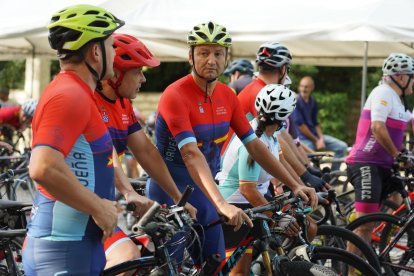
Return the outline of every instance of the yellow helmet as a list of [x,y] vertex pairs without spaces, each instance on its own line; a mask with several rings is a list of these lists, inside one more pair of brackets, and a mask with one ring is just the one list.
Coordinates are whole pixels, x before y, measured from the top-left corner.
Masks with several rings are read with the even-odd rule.
[[49,42],[52,49],[59,50],[76,51],[89,42],[95,40],[104,39],[110,35],[125,24],[124,21],[120,20],[104,9],[96,6],[82,4],[66,8],[52,15],[51,22],[47,27],[49,28]]
[[191,46],[204,45],[220,45],[227,48],[231,46],[232,42],[231,36],[224,26],[217,24],[213,22],[209,21],[210,22],[200,24],[193,27],[187,38],[187,44]]

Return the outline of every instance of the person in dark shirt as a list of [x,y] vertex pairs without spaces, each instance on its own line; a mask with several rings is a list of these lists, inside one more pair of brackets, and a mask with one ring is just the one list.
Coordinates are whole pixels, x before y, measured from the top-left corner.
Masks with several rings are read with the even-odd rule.
[[238,95],[242,89],[250,83],[253,79],[253,69],[254,69],[252,64],[249,60],[243,59],[237,59],[232,62],[227,68],[224,72],[224,75],[229,76],[230,80],[230,82],[228,86],[233,89],[236,93]]
[[[344,142],[332,136],[323,134],[322,130],[318,121],[318,108],[316,100],[311,94],[315,87],[313,79],[309,76],[306,76],[301,79],[298,90],[299,90],[299,95],[296,110],[293,112],[292,117],[298,127],[300,141],[312,150],[326,150],[334,152],[337,159],[345,156],[347,148],[347,144]],[[332,165],[332,170],[338,170],[341,164],[337,162]]]

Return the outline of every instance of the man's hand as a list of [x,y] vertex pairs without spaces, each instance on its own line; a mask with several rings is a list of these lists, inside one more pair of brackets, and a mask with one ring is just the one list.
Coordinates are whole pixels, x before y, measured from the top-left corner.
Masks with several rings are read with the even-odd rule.
[[124,196],[128,204],[129,203],[133,203],[135,206],[134,215],[137,216],[141,216],[145,214],[149,208],[153,205],[153,201],[149,199],[146,197],[140,195],[134,191],[129,191],[131,192],[127,192]]
[[295,195],[301,197],[304,201],[306,203],[313,208],[316,208],[317,206],[318,201],[316,193],[314,189],[315,188],[308,187],[301,185],[302,186],[298,186],[293,192]]
[[316,141],[315,146],[317,150],[324,150],[325,148],[325,144],[323,139],[322,137],[320,138]]
[[226,217],[227,219],[227,224],[235,226],[234,231],[235,231],[239,230],[243,223],[245,222],[251,227],[253,227],[253,224],[249,217],[245,214],[243,210],[237,207],[226,202],[219,207],[218,213]]
[[117,203],[114,201],[110,201],[106,199],[101,199],[99,203],[100,207],[97,209],[99,213],[93,214],[92,213],[92,217],[95,222],[99,228],[103,231],[102,243],[113,234],[115,227],[117,226],[118,210],[116,206]]
[[186,203],[184,207],[185,210],[190,214],[191,218],[196,219],[197,211],[198,210],[189,203]]
[[309,185],[314,188],[317,192],[321,191],[325,191],[325,192],[330,189],[330,185],[324,182],[322,179],[311,174],[307,171],[305,171],[305,173],[301,176],[300,177],[302,181],[305,185]]

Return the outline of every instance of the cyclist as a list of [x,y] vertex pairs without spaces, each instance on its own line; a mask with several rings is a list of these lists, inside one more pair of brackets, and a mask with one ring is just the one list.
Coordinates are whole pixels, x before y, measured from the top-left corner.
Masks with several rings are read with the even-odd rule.
[[21,105],[12,106],[8,106],[0,108],[0,125],[7,125],[12,127],[16,130],[23,130],[27,128],[31,123],[38,101],[35,99],[28,99]]
[[[155,147],[147,137],[137,120],[130,100],[134,99],[141,86],[146,80],[142,70],[144,66],[154,67],[159,65],[160,63],[145,46],[142,42],[132,36],[125,34],[113,34],[115,52],[114,67],[114,76],[107,80],[103,81],[103,89],[94,94],[95,102],[102,117],[110,132],[117,154],[122,157],[127,147],[149,175],[160,183],[162,187],[172,198],[176,204],[181,198],[181,194],[172,179],[163,160]],[[114,235],[105,241],[105,251],[107,259],[107,267],[135,258],[139,257],[138,248],[118,226]],[[137,194],[133,189],[120,167],[114,167],[119,171],[120,181],[116,181],[116,186],[128,202],[133,202],[138,207],[137,215],[141,215],[152,205],[152,201]],[[188,209],[195,218],[195,209],[188,205]]]
[[238,95],[243,88],[250,83],[253,79],[253,69],[254,69],[252,64],[249,60],[243,59],[237,59],[232,62],[223,73],[224,75],[229,76],[230,80],[228,86],[233,89],[236,93]]
[[[234,225],[236,231],[245,220],[251,226],[251,221],[242,210],[226,202],[219,192],[213,177],[218,172],[220,163],[220,150],[225,140],[230,126],[234,129],[254,159],[273,175],[278,177],[292,188],[295,193],[310,201],[313,206],[316,201],[314,190],[302,186],[289,176],[283,174],[280,163],[257,138],[245,117],[239,104],[236,96],[228,86],[218,82],[217,78],[223,73],[228,54],[228,49],[231,45],[231,37],[225,27],[212,22],[207,22],[195,26],[188,36],[187,42],[189,46],[189,62],[192,67],[192,73],[171,84],[164,92],[160,99],[155,127],[155,132],[157,147],[164,159],[171,174],[177,185],[182,189],[189,184],[196,188],[188,201],[197,209],[197,219],[201,225],[206,225],[218,219],[217,212],[227,217],[229,225]],[[224,241],[221,225],[205,229],[202,252],[203,259],[217,253],[224,259]],[[152,178],[147,189],[150,198],[162,203],[173,203]]]
[[[358,125],[355,142],[350,153],[346,159],[348,179],[355,188],[355,208],[357,218],[380,210],[380,205],[386,194],[388,182],[392,174],[391,168],[394,161],[398,156],[402,147],[404,134],[407,122],[411,119],[411,115],[406,106],[406,96],[411,95],[413,91],[414,79],[414,61],[411,57],[401,53],[391,53],[384,61],[382,69],[383,73],[382,82],[372,91],[367,100],[361,114]],[[365,225],[353,231],[369,243],[374,225]],[[357,253],[354,247],[348,246],[351,252]]]
[[[264,170],[253,160],[240,140],[236,137],[230,143],[222,159],[222,170],[216,175],[216,179],[219,180],[219,189],[226,201],[235,205],[243,209],[259,206],[267,203],[268,193],[270,181],[273,177]],[[257,117],[250,121],[250,123],[255,131],[256,135],[277,158],[284,159],[275,133],[282,129],[284,120],[286,120],[296,107],[296,94],[284,86],[277,84],[269,84],[261,89],[255,101],[255,106],[258,113]],[[239,231],[235,232],[224,224],[223,228],[227,252],[226,255],[231,255],[234,249],[247,233],[247,227],[243,227]],[[251,262],[251,248],[246,253],[232,270],[231,275],[247,275],[250,270]],[[294,224],[287,234],[293,234],[299,232],[299,225]],[[285,174],[290,173],[285,170]],[[271,213],[267,213],[271,217]]]
[[125,24],[109,12],[99,7],[88,5],[76,5],[61,10],[53,15],[49,26],[49,42],[52,49],[57,50],[61,70],[54,79],[46,88],[40,99],[33,121],[33,133],[32,152],[29,169],[31,178],[36,181],[38,188],[32,210],[23,252],[23,262],[26,275],[99,275],[105,265],[105,257],[103,243],[113,232],[117,223],[117,209],[114,201],[114,171],[112,165],[113,146],[109,132],[101,118],[93,99],[93,93],[100,81],[112,77],[114,53],[112,33]]
[[[288,74],[292,58],[289,50],[283,45],[277,42],[267,42],[260,46],[256,55],[256,61],[258,68],[258,76],[240,93],[238,97],[243,108],[247,118],[251,121],[257,114],[257,112],[254,105],[256,97],[261,89],[267,84],[283,84]],[[312,175],[307,169],[297,156],[301,156],[298,150],[300,143],[295,145],[292,138],[286,130],[282,129],[277,136],[279,140],[286,159],[285,166],[292,167],[296,175],[300,176],[303,183],[308,184],[318,190],[324,190],[330,187],[319,178]],[[294,129],[294,126],[287,126],[287,128]],[[290,119],[288,122],[292,122]]]

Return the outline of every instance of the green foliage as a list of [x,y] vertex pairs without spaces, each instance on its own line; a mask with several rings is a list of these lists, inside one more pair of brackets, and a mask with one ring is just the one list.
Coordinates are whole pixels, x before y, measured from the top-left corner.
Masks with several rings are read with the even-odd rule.
[[0,61],[0,86],[2,87],[6,87],[12,89],[22,89],[24,88],[25,66],[25,60],[15,60],[11,61]]
[[166,87],[175,81],[184,76],[188,74],[192,70],[188,62],[162,62],[159,67],[151,68],[147,68],[145,72],[146,81],[141,88],[141,91],[145,92],[146,91],[160,91],[160,92],[164,91]]
[[348,97],[347,93],[326,93],[314,91],[312,94],[315,97],[318,104],[319,111],[318,114],[318,120],[324,134],[328,134],[342,140],[347,140],[346,125],[346,117],[348,113]]

